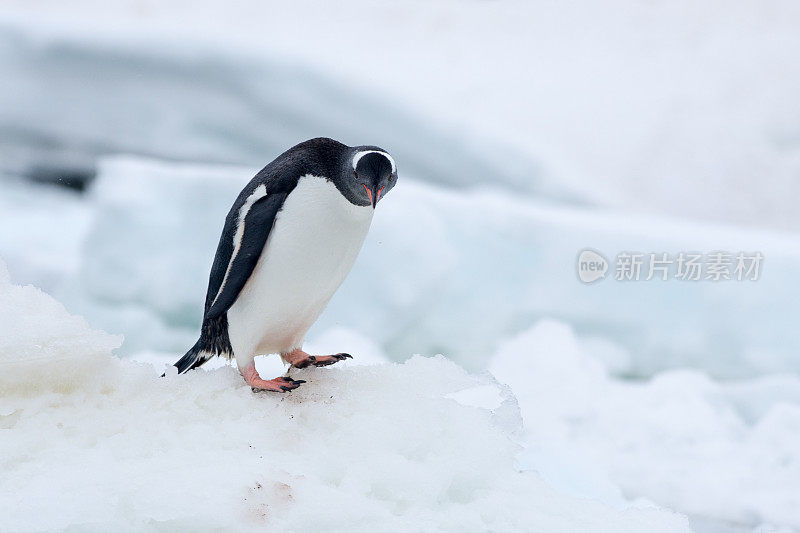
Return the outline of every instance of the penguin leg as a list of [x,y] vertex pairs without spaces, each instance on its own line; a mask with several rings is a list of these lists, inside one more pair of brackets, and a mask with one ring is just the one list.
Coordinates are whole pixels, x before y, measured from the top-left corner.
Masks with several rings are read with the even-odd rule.
[[350,354],[344,353],[340,353],[332,355],[311,355],[298,348],[288,353],[282,354],[282,358],[292,366],[296,368],[304,368],[312,365],[318,367],[323,366],[327,366],[348,358],[353,358]]
[[270,380],[265,380],[260,377],[255,367],[255,363],[251,362],[244,368],[240,368],[240,372],[247,384],[249,384],[254,392],[267,391],[282,393],[295,389],[305,382],[304,380],[294,380],[288,377],[283,376]]

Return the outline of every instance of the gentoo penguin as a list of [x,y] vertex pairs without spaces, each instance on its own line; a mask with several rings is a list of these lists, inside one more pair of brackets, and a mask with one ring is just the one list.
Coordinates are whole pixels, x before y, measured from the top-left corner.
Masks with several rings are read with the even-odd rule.
[[198,367],[214,356],[235,357],[240,373],[253,390],[284,392],[297,388],[304,381],[281,377],[267,381],[260,377],[254,365],[255,355],[278,353],[286,363],[298,368],[329,365],[351,356],[345,353],[312,356],[302,350],[304,337],[351,269],[367,234],[377,204],[394,186],[398,178],[395,160],[384,150],[375,146],[350,147],[329,138],[317,138],[300,143],[282,154],[256,174],[239,195],[227,216],[210,274],[200,339],[175,365],[180,373]]

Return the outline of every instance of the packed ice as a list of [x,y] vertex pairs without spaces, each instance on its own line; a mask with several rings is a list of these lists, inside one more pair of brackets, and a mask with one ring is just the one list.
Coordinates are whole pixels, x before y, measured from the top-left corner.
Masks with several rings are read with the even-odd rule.
[[[90,328],[82,318],[69,315],[60,304],[36,288],[11,285],[4,265],[0,265],[0,312],[5,330],[0,338],[0,424],[3,475],[0,480],[3,531],[61,530],[70,528],[109,529],[255,529],[265,526],[284,531],[468,530],[627,531],[689,531],[686,517],[648,505],[617,507],[556,492],[534,472],[519,472],[515,466],[521,422],[515,396],[488,375],[471,375],[444,357],[412,357],[407,362],[296,371],[308,384],[291,395],[253,394],[230,366],[160,379],[149,364],[115,358],[111,352],[123,339]],[[503,400],[491,410],[462,403],[447,396],[478,387],[492,387]]]

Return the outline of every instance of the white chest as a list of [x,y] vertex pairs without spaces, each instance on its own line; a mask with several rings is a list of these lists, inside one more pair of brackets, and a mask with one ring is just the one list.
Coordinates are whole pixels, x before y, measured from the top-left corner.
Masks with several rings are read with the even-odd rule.
[[234,350],[257,350],[261,353],[283,352],[299,347],[306,332],[316,320],[351,269],[367,234],[374,210],[369,206],[355,206],[342,196],[333,183],[319,177],[307,176],[300,179],[295,189],[290,193],[276,219],[260,258],[250,278],[228,313],[229,333]]

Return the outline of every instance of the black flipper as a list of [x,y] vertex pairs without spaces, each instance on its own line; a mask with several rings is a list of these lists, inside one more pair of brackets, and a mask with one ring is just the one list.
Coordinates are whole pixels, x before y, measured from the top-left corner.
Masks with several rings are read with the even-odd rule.
[[265,196],[253,203],[243,221],[244,229],[239,248],[232,256],[230,265],[226,269],[220,290],[205,313],[204,320],[210,320],[217,319],[231,307],[249,278],[259,259],[272,228],[276,216],[283,204],[287,194],[278,193]]

